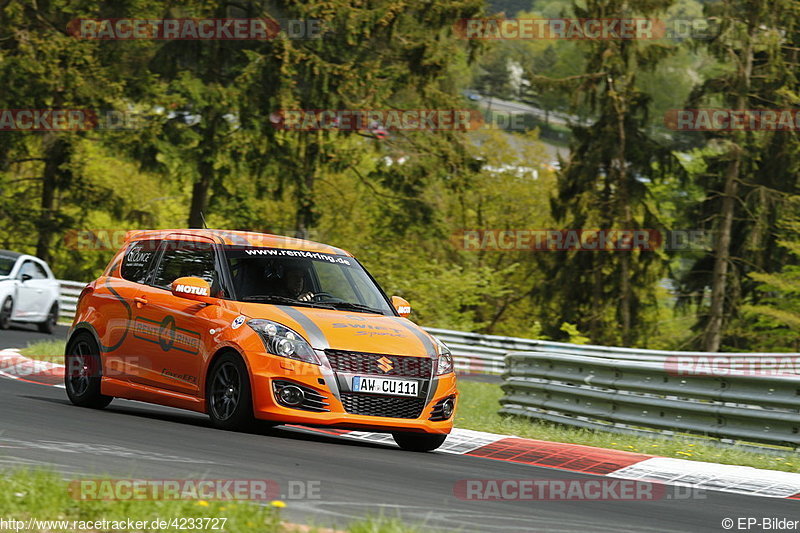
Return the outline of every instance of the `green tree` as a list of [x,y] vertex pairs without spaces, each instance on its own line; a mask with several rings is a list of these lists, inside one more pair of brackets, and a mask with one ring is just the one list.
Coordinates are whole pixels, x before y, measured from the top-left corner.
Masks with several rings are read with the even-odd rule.
[[[715,237],[713,249],[706,255],[698,259],[683,281],[684,293],[702,294],[707,287],[710,291],[709,304],[698,306],[698,329],[702,331],[702,347],[707,351],[718,351],[725,340],[726,328],[736,320],[743,302],[759,297],[754,284],[745,274],[752,271],[772,271],[785,260],[786,252],[776,245],[777,223],[786,211],[784,204],[786,196],[797,192],[798,137],[787,132],[746,131],[708,132],[706,141],[714,149],[706,153],[707,172],[700,176],[700,182],[707,190],[706,198],[695,208],[692,219],[710,222]],[[798,99],[797,58],[799,6],[793,1],[728,0],[707,6],[708,14],[720,16],[720,35],[708,43],[709,52],[730,68],[702,84],[691,96],[688,107],[722,107],[736,110],[759,109],[784,109],[796,106]],[[735,345],[738,341],[732,335],[726,343]]]
[[[70,20],[98,11],[103,3],[96,1],[69,2],[56,0],[43,5],[34,1],[6,2],[0,5],[0,27],[5,37],[0,41],[0,74],[4,87],[0,97],[0,109],[86,109],[100,114],[108,110],[125,110],[127,102],[126,95],[142,78],[135,76],[129,49],[110,46],[105,41],[77,39],[66,31]],[[79,204],[87,208],[114,208],[119,203],[112,189],[99,187],[92,183],[75,157],[81,141],[103,137],[95,132],[63,131],[4,132],[0,139],[0,190],[14,200],[3,205],[0,217],[9,235],[16,235],[15,244],[25,249],[34,248],[36,254],[46,260],[51,259],[55,236],[77,225],[83,212],[67,215],[62,206]],[[29,235],[36,236],[32,243]]]
[[[270,117],[276,110],[297,109],[315,110],[330,109],[454,108],[461,98],[448,75],[454,60],[474,44],[460,39],[453,32],[453,21],[476,16],[482,9],[479,1],[460,2],[452,1],[432,3],[415,0],[402,3],[379,1],[368,6],[343,0],[330,3],[278,3],[281,17],[320,21],[325,31],[320,38],[299,40],[276,40],[249,54],[250,64],[243,78],[248,87],[245,98],[249,112],[245,119],[263,130],[270,127]],[[330,178],[332,172],[357,166],[360,159],[368,155],[361,145],[351,145],[351,150],[341,150],[342,139],[356,133],[324,130],[308,132],[277,132],[273,147],[262,155],[277,160],[295,198],[296,226],[298,233],[305,234],[316,225],[318,217],[316,187],[318,181]],[[415,180],[426,179],[427,170],[416,177],[406,174],[404,179],[394,182],[398,188],[419,187]],[[392,171],[374,179],[392,179],[398,172]],[[264,86],[269,86],[276,96],[263,92]]]
[[787,235],[777,242],[790,253],[790,263],[783,266],[780,271],[770,273],[762,272],[752,272],[748,275],[758,283],[756,290],[763,295],[758,304],[748,304],[743,306],[743,313],[757,319],[752,328],[758,337],[759,344],[767,349],[787,349],[795,352],[800,351],[800,217],[796,216],[800,209],[800,198],[795,197],[787,203],[792,209],[793,215],[781,224]]
[[[578,102],[584,102],[592,112],[593,123],[588,126],[573,126],[574,141],[571,147],[571,158],[559,176],[558,194],[551,204],[555,219],[569,228],[636,229],[661,229],[658,214],[649,198],[648,185],[668,172],[680,170],[669,150],[655,142],[646,133],[650,98],[638,86],[637,77],[641,71],[655,68],[673,49],[670,45],[658,42],[650,43],[634,40],[598,40],[581,43],[586,57],[586,71],[576,78],[578,85],[573,89]],[[647,325],[642,323],[644,305],[653,304],[656,284],[665,272],[663,261],[653,252],[623,251],[591,252],[572,251],[558,252],[551,263],[552,281],[542,293],[542,304],[551,308],[554,316],[550,322],[556,327],[565,321],[575,324],[582,331],[586,331],[592,342],[633,344]],[[633,15],[651,17],[663,12],[670,4],[669,0],[635,4],[623,0],[586,2],[585,6],[573,5],[575,16],[581,18],[625,18]]]

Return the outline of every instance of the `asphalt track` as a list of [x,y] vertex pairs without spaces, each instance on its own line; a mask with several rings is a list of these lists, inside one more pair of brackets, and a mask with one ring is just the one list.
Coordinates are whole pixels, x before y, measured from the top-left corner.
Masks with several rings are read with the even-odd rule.
[[69,329],[67,326],[57,325],[53,334],[47,334],[39,332],[36,325],[23,323],[13,322],[9,330],[0,330],[0,349],[7,348],[24,348],[30,343],[42,341],[61,340],[65,340]]
[[[454,497],[455,482],[467,479],[525,479],[548,480],[591,479],[595,476],[444,453],[415,454],[391,446],[352,441],[298,430],[258,428],[246,434],[214,430],[202,415],[125,400],[115,400],[104,412],[73,407],[62,389],[0,378],[0,468],[23,466],[49,466],[69,478],[104,475],[124,478],[175,479],[268,479],[276,481],[285,493],[291,483],[312,482],[319,490],[319,499],[291,499],[288,494],[280,494],[288,502],[284,515],[291,520],[320,525],[343,525],[369,514],[399,517],[411,524],[423,525],[423,530],[589,532],[678,532],[725,531],[721,525],[723,518],[766,517],[800,520],[800,502],[707,491],[695,499],[663,499],[651,501],[466,501]],[[11,348],[7,331],[0,332],[0,345]],[[29,331],[25,340],[34,340]]]

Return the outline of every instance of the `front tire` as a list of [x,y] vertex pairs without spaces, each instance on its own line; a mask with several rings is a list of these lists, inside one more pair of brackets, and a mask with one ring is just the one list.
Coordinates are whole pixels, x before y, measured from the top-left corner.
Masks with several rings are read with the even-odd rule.
[[58,303],[54,303],[51,307],[46,320],[43,322],[37,325],[40,332],[48,334],[53,334],[58,319],[59,313]]
[[74,336],[68,344],[65,354],[65,388],[70,401],[76,406],[101,409],[107,406],[114,398],[101,394],[101,384],[102,366],[99,348],[91,335],[85,332],[81,332]]
[[397,445],[404,450],[418,452],[427,452],[432,451],[440,447],[447,438],[447,434],[434,434],[414,433],[394,432],[392,435]]
[[0,330],[7,330],[10,325],[11,317],[13,306],[13,300],[10,296],[5,299],[0,307]]
[[219,429],[232,430],[245,430],[254,423],[252,396],[249,376],[246,366],[238,355],[227,353],[218,358],[214,363],[209,374],[207,386],[207,408],[212,424]]

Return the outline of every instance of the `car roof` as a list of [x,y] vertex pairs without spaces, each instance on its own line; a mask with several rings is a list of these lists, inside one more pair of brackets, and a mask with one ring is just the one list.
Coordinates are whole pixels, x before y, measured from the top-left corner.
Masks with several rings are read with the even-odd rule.
[[15,259],[17,259],[22,256],[27,254],[24,254],[17,252],[6,250],[4,250],[0,249],[0,255]]
[[150,239],[163,239],[168,237],[187,236],[205,237],[224,245],[255,247],[276,248],[318,252],[352,257],[352,254],[344,250],[328,245],[312,241],[284,236],[245,231],[210,229],[168,229],[166,230],[132,230],[126,236],[126,241]]

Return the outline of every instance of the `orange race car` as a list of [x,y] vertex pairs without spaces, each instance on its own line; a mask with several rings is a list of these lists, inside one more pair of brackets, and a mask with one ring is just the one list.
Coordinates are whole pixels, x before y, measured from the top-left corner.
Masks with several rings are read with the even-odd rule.
[[215,427],[239,429],[253,420],[391,432],[399,447],[427,452],[441,446],[451,429],[458,395],[451,353],[442,343],[407,319],[410,305],[400,297],[388,298],[371,276],[350,253],[330,246],[281,236],[217,230],[130,231],[123,246],[100,277],[87,285],[81,294],[66,350],[66,392],[75,405],[104,408],[115,396],[208,413]]

